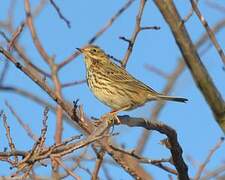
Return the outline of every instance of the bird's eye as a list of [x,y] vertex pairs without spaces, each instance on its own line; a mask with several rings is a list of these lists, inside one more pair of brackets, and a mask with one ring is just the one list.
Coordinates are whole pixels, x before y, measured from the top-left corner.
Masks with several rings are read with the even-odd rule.
[[92,49],[92,52],[96,53],[98,51],[96,49]]

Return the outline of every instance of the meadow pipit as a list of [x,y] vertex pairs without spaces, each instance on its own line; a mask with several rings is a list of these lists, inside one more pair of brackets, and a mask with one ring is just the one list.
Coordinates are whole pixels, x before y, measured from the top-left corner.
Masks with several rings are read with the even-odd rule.
[[93,45],[89,45],[84,48],[76,48],[84,55],[84,59],[86,67],[86,76],[88,85],[91,90],[98,99],[102,102],[113,109],[110,113],[116,115],[117,112],[122,111],[131,110],[140,106],[151,100],[165,100],[181,102],[186,102],[187,100],[186,98],[163,95],[155,91],[151,88],[135,78],[131,75],[123,68],[119,66],[110,60],[109,56],[101,49],[97,46]]

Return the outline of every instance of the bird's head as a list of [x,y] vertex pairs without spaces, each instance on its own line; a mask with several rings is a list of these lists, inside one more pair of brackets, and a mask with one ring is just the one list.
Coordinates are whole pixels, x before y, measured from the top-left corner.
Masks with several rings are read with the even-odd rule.
[[77,50],[81,52],[85,57],[85,59],[89,59],[94,60],[103,61],[108,59],[108,56],[102,49],[95,45],[89,45],[83,48],[77,48]]

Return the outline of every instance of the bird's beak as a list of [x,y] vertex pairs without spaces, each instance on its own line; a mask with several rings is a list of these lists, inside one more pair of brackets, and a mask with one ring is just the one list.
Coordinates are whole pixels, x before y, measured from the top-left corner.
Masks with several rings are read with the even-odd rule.
[[84,51],[80,48],[76,48],[78,51],[82,53]]

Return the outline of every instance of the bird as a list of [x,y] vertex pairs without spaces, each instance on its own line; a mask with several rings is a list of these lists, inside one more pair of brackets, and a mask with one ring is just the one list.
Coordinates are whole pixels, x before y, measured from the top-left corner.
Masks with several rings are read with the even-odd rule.
[[95,45],[88,45],[83,48],[75,48],[84,55],[84,60],[86,68],[86,77],[88,86],[95,96],[103,103],[112,109],[111,114],[116,114],[121,111],[127,111],[132,110],[136,108],[145,104],[146,102],[155,100],[164,101],[174,101],[184,103],[189,100],[183,97],[169,96],[165,95],[157,92],[130,74],[122,67],[113,62],[109,56],[99,47]]

